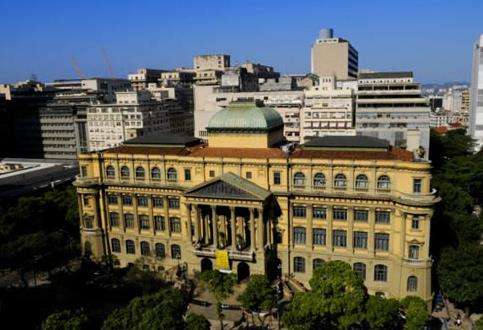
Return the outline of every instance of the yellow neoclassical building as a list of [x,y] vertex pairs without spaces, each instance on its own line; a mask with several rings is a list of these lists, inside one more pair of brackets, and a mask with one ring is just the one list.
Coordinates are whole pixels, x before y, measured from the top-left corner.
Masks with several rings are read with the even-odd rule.
[[431,259],[429,254],[430,224],[433,204],[438,200],[430,189],[430,163],[415,159],[412,153],[389,146],[386,141],[368,137],[355,136],[315,138],[302,146],[291,146],[284,143],[282,118],[275,110],[247,102],[238,102],[214,115],[208,126],[208,143],[197,139],[160,136],[147,136],[127,141],[120,147],[79,155],[81,173],[76,182],[81,218],[81,235],[83,248],[89,250],[96,259],[112,253],[121,267],[141,259],[145,266],[155,270],[184,266],[189,274],[206,269],[221,268],[235,272],[241,278],[256,273],[272,273],[308,285],[313,269],[330,260],[342,260],[350,264],[363,279],[370,292],[397,298],[412,294],[428,300],[431,296]]

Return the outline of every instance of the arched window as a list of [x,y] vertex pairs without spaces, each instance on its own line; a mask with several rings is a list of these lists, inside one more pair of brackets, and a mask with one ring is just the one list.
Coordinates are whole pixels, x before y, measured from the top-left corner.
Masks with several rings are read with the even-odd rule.
[[154,180],[160,180],[161,178],[161,172],[159,168],[157,167],[153,167],[151,170],[151,178]]
[[388,190],[389,190],[391,185],[390,178],[386,175],[382,175],[378,178],[377,183],[377,189]]
[[334,187],[337,188],[344,188],[347,186],[347,182],[346,177],[344,174],[337,174],[334,179]]
[[143,167],[140,166],[136,168],[135,173],[136,179],[144,180],[145,176],[145,171]]
[[156,243],[155,245],[155,249],[156,257],[160,258],[164,258],[165,256],[165,245],[162,243]]
[[357,262],[353,264],[353,269],[356,274],[362,279],[365,280],[366,278],[366,265],[363,263]]
[[417,291],[418,281],[416,276],[409,276],[407,280],[407,291],[410,292],[415,292]]
[[386,282],[387,280],[387,266],[379,264],[374,266],[374,281],[381,281]]
[[167,180],[172,181],[177,181],[177,173],[176,169],[172,168],[169,168],[167,171]]
[[170,230],[171,232],[180,233],[181,231],[181,223],[180,218],[176,217],[170,217],[169,220]]
[[361,174],[356,177],[356,181],[355,185],[356,189],[367,189],[368,187],[368,178],[366,175],[362,174]]
[[150,254],[150,246],[148,242],[144,241],[143,241],[140,243],[141,253],[144,256],[149,256]]
[[121,178],[126,179],[128,179],[130,176],[130,172],[128,167],[126,166],[122,166],[121,169]]
[[410,259],[419,259],[419,246],[417,245],[410,245],[409,248],[408,255]]
[[135,254],[135,246],[134,241],[130,240],[126,240],[125,245],[126,243],[126,253],[129,254]]
[[106,167],[106,176],[108,179],[112,179],[115,178],[115,168],[112,166],[110,165]]
[[325,187],[326,183],[326,180],[324,174],[320,173],[317,173],[314,175],[313,182],[314,187],[319,187],[317,188],[324,187]]
[[305,259],[302,257],[295,257],[294,260],[294,272],[298,272],[303,273],[305,272]]
[[323,266],[324,262],[324,260],[320,258],[315,258],[317,259],[313,259],[313,270],[318,269],[316,268],[321,268]]
[[112,252],[119,253],[121,252],[121,248],[120,241],[118,239],[114,238],[112,239],[111,240],[111,248]]
[[181,249],[179,245],[175,244],[171,245],[171,258],[174,259],[181,259]]
[[298,172],[294,174],[294,176],[293,181],[295,186],[304,186],[305,184],[305,175],[303,173],[299,172]]

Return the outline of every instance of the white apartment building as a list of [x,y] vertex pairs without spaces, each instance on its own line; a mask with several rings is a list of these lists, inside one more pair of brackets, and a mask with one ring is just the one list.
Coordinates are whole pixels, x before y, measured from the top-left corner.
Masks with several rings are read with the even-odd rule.
[[474,44],[473,51],[472,79],[471,84],[471,106],[470,117],[469,132],[472,138],[476,140],[476,149],[478,150],[482,148],[483,144],[483,34],[481,34],[478,41]]
[[144,90],[148,88],[149,83],[157,83],[161,77],[162,73],[167,72],[167,70],[152,69],[146,68],[140,68],[137,72],[132,74],[128,74],[128,78],[131,83],[132,88],[136,91]]
[[321,84],[308,90],[279,90],[244,92],[228,92],[217,86],[206,86],[198,85],[194,86],[195,104],[195,137],[206,138],[206,127],[211,117],[222,109],[228,106],[230,102],[245,99],[249,99],[261,101],[267,106],[272,107],[282,116],[284,123],[284,135],[289,142],[301,143],[311,137],[330,135],[355,135],[354,122],[355,94],[353,90],[348,88],[343,90],[335,88],[335,76],[320,78]]
[[304,107],[301,112],[301,135],[300,142],[305,142],[313,137],[319,137],[329,135],[355,135],[354,122],[355,98],[355,93],[351,88],[341,89],[336,88],[336,80],[334,76],[324,76],[319,78],[319,85],[311,88],[305,91]]
[[454,113],[463,114],[468,114],[469,112],[470,101],[469,92],[469,88],[465,86],[454,86],[448,90],[443,97],[443,109],[450,112]]
[[148,135],[157,133],[179,135],[192,135],[193,118],[191,112],[182,109],[177,101],[173,99],[164,99],[160,101],[151,99],[151,94],[147,91],[133,91],[131,92],[122,92],[116,93],[116,103],[106,104],[94,104],[89,107],[87,113],[87,125],[89,140],[89,150],[92,151],[104,149],[117,146],[127,139],[131,139],[143,135]]
[[376,137],[388,140],[392,146],[393,145],[418,153],[423,152],[426,159],[428,157],[430,128],[430,109],[428,99],[421,96],[420,85],[414,81],[412,72],[369,72],[359,74],[358,83],[356,118],[356,128],[357,134]]

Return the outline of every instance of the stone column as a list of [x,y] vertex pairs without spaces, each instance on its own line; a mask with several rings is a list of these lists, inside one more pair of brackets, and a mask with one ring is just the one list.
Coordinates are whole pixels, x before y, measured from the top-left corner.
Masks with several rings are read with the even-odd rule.
[[195,240],[197,243],[200,239],[200,216],[197,204],[192,204],[194,208],[195,218]]
[[212,205],[211,207],[212,211],[212,216],[211,220],[212,222],[213,240],[213,244],[215,249],[219,248],[218,247],[218,232],[216,214],[216,206]]
[[231,248],[234,252],[236,249],[236,230],[235,211],[235,207],[230,207],[230,211],[231,237]]
[[368,248],[369,254],[374,255],[375,247],[374,243],[375,225],[375,213],[374,209],[371,209],[369,212],[369,224],[368,243]]
[[193,240],[192,231],[192,227],[191,210],[191,204],[186,204],[187,217],[188,233],[189,242],[192,244]]
[[148,200],[148,212],[149,220],[153,236],[154,235],[156,235],[156,231],[154,218],[153,213],[153,208],[152,195],[149,195]]
[[306,207],[307,211],[307,224],[306,235],[307,233],[306,240],[306,247],[309,251],[312,250],[313,244],[313,205],[309,205]]
[[119,194],[118,197],[118,209],[120,225],[123,232],[125,233],[126,231],[124,219],[124,215],[122,199],[122,194]]
[[327,242],[327,247],[331,252],[333,249],[333,208],[332,206],[328,206],[327,209],[327,230],[326,234],[327,238],[326,244]]
[[168,198],[169,197],[165,196],[163,198],[163,205],[166,229],[167,231],[168,237],[171,237],[171,229],[169,217]]
[[[250,224],[249,222],[250,228],[250,249],[253,250],[255,249],[255,229],[254,214],[254,210],[255,209],[251,208],[249,210],[249,218]],[[260,221],[258,224],[258,228],[260,229]],[[256,244],[259,245],[259,243]]]
[[[407,213],[403,212],[399,213],[400,214],[396,214],[396,217],[400,215],[401,219],[400,243],[400,254],[404,259],[406,256],[406,223],[408,220],[412,221],[412,219],[413,215],[408,217]],[[396,222],[396,219],[391,219],[392,222]]]
[[354,234],[353,236],[354,228],[354,209],[353,207],[349,207],[347,210],[348,231],[347,234],[347,248],[351,250],[353,250],[353,242]]
[[209,239],[210,235],[209,234],[209,224],[207,215],[204,219],[201,213],[201,217],[203,225],[203,233],[204,243],[207,244],[209,243]]
[[138,208],[137,195],[134,194],[130,196],[132,196],[134,220],[134,229],[139,235],[141,230],[142,229],[140,229],[138,213]]

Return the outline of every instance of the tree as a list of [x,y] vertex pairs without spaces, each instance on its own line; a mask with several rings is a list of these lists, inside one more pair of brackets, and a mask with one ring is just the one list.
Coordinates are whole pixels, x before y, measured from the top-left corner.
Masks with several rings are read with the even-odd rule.
[[[271,286],[268,278],[264,275],[255,275],[251,276],[246,288],[242,294],[238,298],[244,308],[252,312],[269,311],[276,305],[277,299],[277,293],[276,289]],[[263,325],[263,321],[260,317],[260,321]]]
[[187,330],[208,330],[212,327],[211,326],[210,322],[202,315],[192,313],[187,316],[186,321],[187,322],[186,327]]
[[148,329],[184,329],[183,315],[186,310],[187,300],[185,296],[177,289],[170,288],[163,289],[156,293],[133,299],[127,307],[115,310],[108,316],[101,329],[108,330]]
[[42,330],[79,330],[86,329],[90,329],[88,317],[81,311],[73,312],[69,310],[63,311],[51,314],[42,324]]
[[449,247],[443,250],[437,270],[439,281],[444,293],[451,299],[467,307],[478,305],[483,296],[483,247],[475,244],[463,244],[456,248]]
[[361,278],[355,274],[349,265],[341,261],[333,261],[324,263],[322,267],[316,269],[310,282],[312,290],[308,292],[300,292],[296,294],[283,317],[284,324],[290,329],[309,329],[328,328],[347,329],[354,325],[360,324],[363,320],[365,303],[367,299],[367,294],[366,289]]
[[369,328],[375,330],[394,329],[398,328],[399,318],[399,311],[400,303],[395,299],[386,299],[382,297],[376,296],[369,296],[366,305],[365,320],[368,324]]
[[406,318],[404,329],[411,330],[419,330],[423,329],[429,318],[426,302],[422,299],[418,297],[414,296],[407,296],[401,300],[401,305]]
[[233,292],[233,287],[236,282],[235,276],[232,274],[225,274],[216,270],[208,270],[200,273],[200,280],[206,285],[208,289],[214,296],[217,302],[216,307],[217,315],[220,322],[221,329],[223,329],[223,316],[221,305],[222,301],[229,297]]

